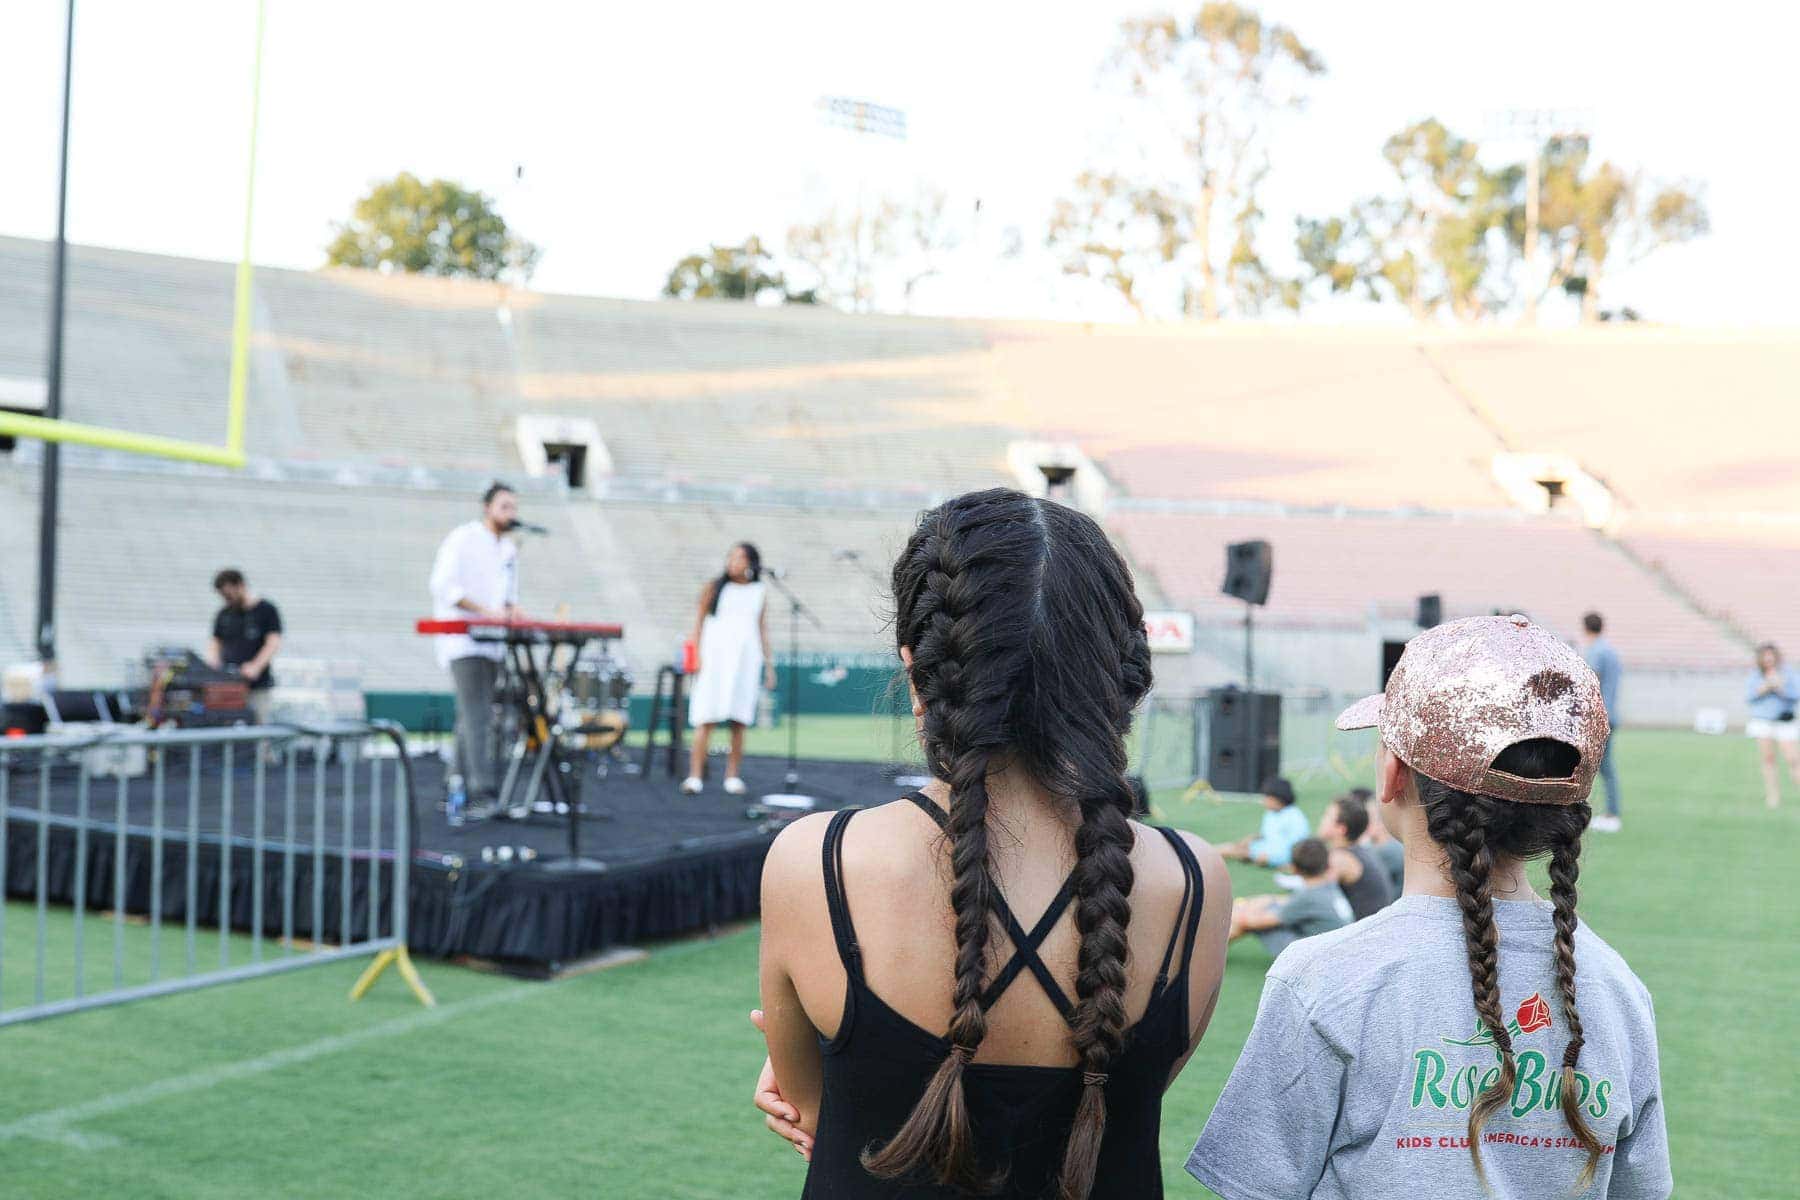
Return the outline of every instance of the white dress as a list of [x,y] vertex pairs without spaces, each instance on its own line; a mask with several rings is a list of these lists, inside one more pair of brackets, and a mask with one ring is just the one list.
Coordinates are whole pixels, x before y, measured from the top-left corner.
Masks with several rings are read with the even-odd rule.
[[689,697],[689,721],[691,726],[732,722],[750,725],[755,722],[764,666],[760,627],[767,586],[760,582],[746,584],[724,583],[715,611],[704,619],[699,647],[700,669]]

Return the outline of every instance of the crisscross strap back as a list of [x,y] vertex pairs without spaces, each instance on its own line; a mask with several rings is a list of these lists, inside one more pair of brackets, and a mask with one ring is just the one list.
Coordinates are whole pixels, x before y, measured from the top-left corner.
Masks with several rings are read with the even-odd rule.
[[[984,1010],[991,1008],[1023,970],[1029,969],[1066,1022],[1073,1022],[1075,1006],[1040,956],[1041,947],[1073,899],[1075,885],[1072,871],[1030,932],[1024,930],[1002,896],[995,894],[995,909],[1014,948],[1014,953],[982,995],[979,1002]],[[928,798],[917,791],[905,796],[931,817],[941,830],[948,832],[948,817]]]

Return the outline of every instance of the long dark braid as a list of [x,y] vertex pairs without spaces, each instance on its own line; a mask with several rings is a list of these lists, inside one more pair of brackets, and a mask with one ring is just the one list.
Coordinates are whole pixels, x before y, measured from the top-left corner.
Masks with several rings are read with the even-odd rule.
[[986,834],[988,773],[1002,762],[1023,766],[1047,791],[1075,802],[1083,818],[1075,839],[1075,917],[1080,939],[1073,1034],[1084,1081],[1059,1187],[1063,1197],[1081,1200],[1090,1192],[1105,1128],[1105,1075],[1123,1043],[1132,843],[1124,734],[1150,682],[1150,659],[1129,571],[1092,520],[1060,505],[999,489],[960,496],[925,514],[894,568],[897,644],[912,651],[911,682],[924,704],[922,739],[931,773],[950,784],[951,895],[957,946],[949,1053],[902,1128],[886,1144],[863,1154],[864,1168],[885,1179],[924,1174],[971,1193],[997,1188],[1003,1176],[984,1167],[971,1134],[962,1076],[987,1030],[981,1001],[995,901]]
[[1445,848],[1462,917],[1471,981],[1477,1014],[1490,1032],[1501,1059],[1500,1073],[1493,1084],[1483,1091],[1469,1111],[1468,1138],[1477,1176],[1485,1177],[1479,1149],[1479,1132],[1492,1114],[1508,1101],[1516,1081],[1516,1060],[1501,1003],[1498,972],[1498,936],[1494,921],[1490,885],[1493,855],[1476,806],[1437,805],[1428,809],[1430,835]]
[[[1427,817],[1428,833],[1444,849],[1462,916],[1476,1013],[1492,1035],[1501,1063],[1499,1077],[1477,1099],[1469,1112],[1468,1141],[1476,1175],[1486,1181],[1478,1140],[1483,1126],[1510,1099],[1516,1080],[1515,1054],[1499,997],[1498,939],[1489,880],[1496,860],[1502,856],[1526,861],[1549,855],[1555,918],[1555,963],[1558,986],[1571,1037],[1564,1059],[1562,1107],[1571,1130],[1590,1154],[1578,1187],[1590,1184],[1601,1147],[1579,1111],[1573,1067],[1582,1046],[1582,1028],[1575,1004],[1575,886],[1580,837],[1592,814],[1586,802],[1560,806],[1519,804],[1459,791],[1415,772],[1414,780]],[[1572,746],[1546,739],[1532,739],[1507,748],[1494,761],[1493,767],[1524,778],[1558,778],[1571,774],[1578,753]]]
[[1576,969],[1575,952],[1577,881],[1579,870],[1580,833],[1560,839],[1553,848],[1549,868],[1555,927],[1555,975],[1569,1034],[1562,1065],[1561,1106],[1568,1126],[1589,1155],[1576,1187],[1584,1190],[1592,1181],[1605,1149],[1583,1116],[1574,1071],[1585,1040],[1576,1000]]
[[901,637],[913,654],[912,677],[925,706],[923,740],[931,773],[950,784],[951,899],[957,948],[952,995],[954,1010],[949,1029],[950,1051],[901,1129],[882,1148],[863,1153],[864,1168],[879,1177],[896,1178],[924,1170],[940,1183],[970,1191],[990,1190],[999,1177],[982,1169],[973,1142],[962,1077],[986,1033],[986,1013],[981,1002],[993,916],[987,828],[987,780],[993,754],[1002,744],[1011,672],[995,669],[991,651],[979,642],[986,606],[997,602],[1005,582],[995,577],[1009,556],[982,552],[1001,548],[995,539],[977,539],[981,509],[958,511],[946,507],[926,516],[895,569],[896,595],[903,597]]
[[1128,766],[1124,741],[1135,705],[1150,685],[1150,659],[1140,605],[1132,594],[1116,646],[1123,685],[1109,719],[1118,736],[1110,742],[1107,774],[1079,792],[1083,821],[1076,834],[1076,920],[1080,937],[1073,1039],[1082,1060],[1083,1087],[1059,1182],[1061,1200],[1084,1200],[1091,1190],[1106,1126],[1104,1086],[1109,1064],[1122,1050],[1127,1017],[1124,1002],[1131,892],[1135,878],[1130,859],[1134,838],[1128,819],[1136,801],[1126,777]]

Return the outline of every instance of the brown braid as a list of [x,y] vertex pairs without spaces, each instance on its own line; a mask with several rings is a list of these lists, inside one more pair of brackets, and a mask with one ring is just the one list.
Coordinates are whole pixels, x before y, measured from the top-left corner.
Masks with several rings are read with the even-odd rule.
[[[1059,1181],[1060,1200],[1085,1200],[1092,1188],[1106,1126],[1105,1084],[1110,1063],[1122,1050],[1127,1017],[1124,1001],[1127,978],[1129,899],[1135,880],[1130,854],[1135,839],[1128,818],[1136,799],[1124,778],[1128,763],[1122,738],[1115,740],[1108,780],[1097,780],[1081,801],[1082,823],[1076,835],[1076,919],[1080,937],[1073,1038],[1083,1069],[1083,1086]],[[1110,720],[1121,735],[1129,729],[1132,711],[1150,686],[1150,657],[1139,604],[1133,594],[1117,642],[1123,686]]]
[[950,784],[951,897],[956,945],[952,1019],[948,1030],[951,1049],[900,1130],[884,1146],[864,1151],[862,1165],[874,1176],[893,1179],[925,1171],[940,1184],[974,1192],[993,1190],[1000,1177],[981,1168],[972,1135],[962,1076],[987,1033],[986,1011],[981,1005],[992,919],[993,885],[989,867],[987,778],[1008,702],[1007,683],[982,670],[975,641],[984,589],[995,582],[958,552],[960,541],[947,513],[916,535],[908,551],[924,561],[923,586],[911,609],[914,684],[925,701],[923,740],[933,773]]
[[[1563,1111],[1572,1131],[1590,1153],[1579,1187],[1591,1184],[1599,1144],[1579,1114],[1573,1066],[1582,1046],[1582,1026],[1575,1008],[1575,885],[1580,836],[1591,815],[1586,803],[1555,806],[1517,804],[1456,790],[1414,771],[1415,786],[1426,813],[1428,833],[1444,849],[1461,909],[1475,1005],[1482,1023],[1491,1031],[1502,1066],[1494,1084],[1483,1091],[1470,1111],[1468,1135],[1475,1171],[1486,1186],[1478,1136],[1486,1121],[1510,1100],[1516,1080],[1516,1063],[1499,996],[1497,936],[1489,880],[1497,857],[1526,861],[1549,854],[1555,917],[1555,960],[1557,980],[1571,1035],[1561,1080]],[[1530,739],[1507,748],[1494,760],[1494,767],[1525,778],[1559,778],[1568,776],[1579,756],[1574,747],[1549,739]]]
[[1563,1059],[1561,1087],[1561,1106],[1567,1125],[1589,1155],[1576,1186],[1581,1191],[1591,1184],[1604,1148],[1582,1114],[1575,1077],[1575,1067],[1585,1040],[1576,1000],[1576,970],[1575,951],[1577,880],[1579,869],[1580,836],[1577,832],[1554,845],[1549,868],[1555,927],[1555,974],[1570,1037]]
[[1110,1063],[1122,1050],[1127,1017],[1123,996],[1127,985],[1127,931],[1131,915],[1129,898],[1135,879],[1130,857],[1134,837],[1127,817],[1133,798],[1121,775],[1113,794],[1081,802],[1083,821],[1076,834],[1076,921],[1080,936],[1073,1037],[1084,1074],[1084,1085],[1065,1155],[1059,1186],[1062,1200],[1085,1200],[1091,1190],[1106,1126],[1105,1084]]
[[1476,1098],[1468,1119],[1469,1146],[1477,1176],[1485,1182],[1485,1173],[1479,1149],[1479,1132],[1493,1113],[1509,1100],[1516,1080],[1516,1066],[1510,1034],[1504,1019],[1499,990],[1497,932],[1494,921],[1490,884],[1493,855],[1484,828],[1473,806],[1451,811],[1446,805],[1428,810],[1430,834],[1447,852],[1458,903],[1461,909],[1474,1000],[1478,1015],[1491,1034],[1502,1062],[1498,1078]]

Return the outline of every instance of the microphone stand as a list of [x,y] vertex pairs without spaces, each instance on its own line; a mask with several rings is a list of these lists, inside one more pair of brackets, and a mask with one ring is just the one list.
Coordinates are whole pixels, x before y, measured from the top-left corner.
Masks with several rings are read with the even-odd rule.
[[797,740],[799,711],[798,694],[800,667],[798,654],[800,619],[804,614],[817,630],[823,631],[824,626],[817,616],[777,574],[765,571],[765,576],[790,604],[790,669],[788,693],[788,759],[785,783],[790,789],[799,783],[800,777],[797,767]]

